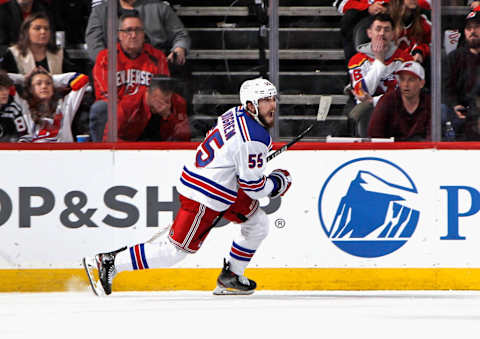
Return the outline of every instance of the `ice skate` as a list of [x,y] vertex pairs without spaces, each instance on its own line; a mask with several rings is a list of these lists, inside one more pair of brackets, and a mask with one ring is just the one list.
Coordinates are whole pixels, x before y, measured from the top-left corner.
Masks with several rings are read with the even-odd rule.
[[[127,246],[112,252],[96,254],[94,258],[83,258],[83,265],[87,274],[91,287],[95,295],[100,296],[107,295],[111,294],[112,290],[112,285],[113,279],[117,273],[115,267],[114,263],[116,255],[123,250],[127,249]],[[95,268],[98,270],[98,275],[99,279],[96,281],[93,272]]]
[[224,258],[224,265],[222,271],[217,280],[217,286],[213,293],[215,295],[248,295],[253,294],[256,287],[255,281],[249,279],[244,276],[240,276],[236,274],[230,270],[230,265]]

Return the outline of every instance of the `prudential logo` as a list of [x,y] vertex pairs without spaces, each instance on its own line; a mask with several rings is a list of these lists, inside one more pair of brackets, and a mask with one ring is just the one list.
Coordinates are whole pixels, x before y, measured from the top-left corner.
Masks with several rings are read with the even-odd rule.
[[328,237],[340,249],[354,256],[369,258],[384,256],[393,252],[402,247],[413,234],[419,221],[420,213],[417,209],[420,203],[416,186],[407,173],[394,163],[380,158],[369,157],[355,159],[347,162],[335,169],[326,180],[321,190],[318,205],[319,216],[322,227]]

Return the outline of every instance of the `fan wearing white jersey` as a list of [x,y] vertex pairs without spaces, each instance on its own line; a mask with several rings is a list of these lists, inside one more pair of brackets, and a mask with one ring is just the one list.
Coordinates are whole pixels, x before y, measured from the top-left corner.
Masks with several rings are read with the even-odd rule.
[[[252,294],[257,284],[244,276],[244,271],[267,234],[269,229],[268,219],[264,211],[260,209],[258,199],[269,196],[273,199],[285,194],[291,184],[291,177],[288,171],[280,169],[275,170],[267,176],[264,173],[267,155],[272,143],[268,130],[274,123],[277,90],[274,85],[267,80],[259,78],[245,81],[240,88],[240,98],[242,106],[232,108],[218,118],[216,126],[210,130],[202,143],[198,146],[194,158],[184,166],[178,187],[181,205],[176,217],[168,233],[152,241],[106,253],[101,253],[90,259],[83,258],[84,265],[95,293],[110,294],[113,278],[119,271],[168,267],[178,263],[189,253],[194,253],[199,249],[217,220],[223,218],[241,225],[237,235],[233,240],[228,259],[224,259],[224,267],[217,280],[217,287],[213,294]],[[98,268],[101,286],[93,280],[93,267]]]

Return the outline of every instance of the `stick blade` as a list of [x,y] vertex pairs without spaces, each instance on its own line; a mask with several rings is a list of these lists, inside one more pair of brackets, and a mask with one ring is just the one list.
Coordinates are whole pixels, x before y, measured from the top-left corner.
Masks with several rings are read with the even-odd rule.
[[317,116],[317,121],[325,121],[328,115],[332,101],[332,96],[320,96],[320,98]]

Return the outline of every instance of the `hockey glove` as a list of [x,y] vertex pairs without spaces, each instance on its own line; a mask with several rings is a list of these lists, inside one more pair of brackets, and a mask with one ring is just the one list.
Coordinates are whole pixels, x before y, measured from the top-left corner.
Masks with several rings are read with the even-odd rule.
[[292,182],[290,173],[286,170],[281,169],[277,169],[273,171],[272,171],[268,178],[270,178],[274,184],[274,188],[270,194],[271,199],[272,198],[276,198],[280,196],[283,196],[290,187]]

